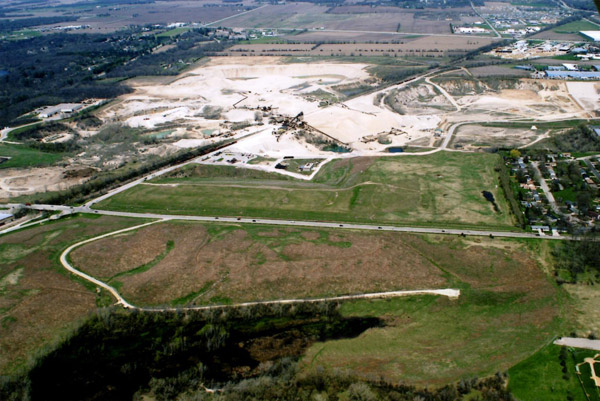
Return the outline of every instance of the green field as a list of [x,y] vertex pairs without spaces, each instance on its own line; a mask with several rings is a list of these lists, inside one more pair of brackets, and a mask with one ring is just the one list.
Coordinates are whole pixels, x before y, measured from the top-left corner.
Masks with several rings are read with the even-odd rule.
[[[461,378],[481,377],[504,371],[529,356],[559,333],[564,325],[559,311],[566,298],[536,267],[525,268],[523,256],[518,248],[506,252],[507,265],[492,267],[502,256],[489,257],[481,254],[481,258],[493,263],[489,269],[483,269],[464,256],[453,261],[451,255],[441,244],[419,249],[454,280],[453,287],[462,290],[459,300],[450,300],[444,297],[424,296],[386,300],[347,302],[340,309],[345,316],[378,316],[386,322],[383,327],[370,329],[356,338],[315,343],[307,352],[302,361],[306,369],[316,369],[320,366],[331,369],[348,369],[368,377],[382,377],[389,381],[432,386],[443,385]],[[453,243],[460,249],[467,244]],[[511,269],[519,273],[512,277]]]
[[58,153],[49,153],[29,148],[24,145],[20,145],[1,143],[0,146],[0,156],[10,157],[10,159],[0,164],[0,169],[7,168],[20,168],[41,167],[51,165],[57,162],[63,158],[64,154]]
[[[22,29],[24,30],[15,31],[6,34],[5,33],[4,38],[11,41],[22,40],[28,39],[40,36],[42,35],[40,31],[28,29]],[[0,35],[1,38],[3,35]]]
[[170,222],[152,225],[136,231],[88,244],[74,251],[70,256],[74,265],[94,276],[111,281],[129,301],[139,305],[227,304],[248,301],[328,296],[390,290],[429,288],[459,288],[462,296],[457,300],[433,296],[420,296],[385,300],[348,302],[341,305],[342,315],[378,317],[384,321],[382,326],[368,330],[359,337],[314,344],[302,359],[303,368],[343,368],[365,377],[383,377],[391,382],[401,382],[419,385],[443,385],[463,378],[480,377],[505,370],[529,356],[563,330],[562,312],[568,302],[564,294],[540,269],[539,255],[543,254],[546,244],[536,240],[524,241],[483,238],[475,240],[456,236],[416,235],[392,233],[268,227],[211,223]]
[[[584,358],[596,355],[599,351],[565,348],[564,354],[565,368],[560,363],[561,346],[550,344],[529,358],[521,362],[509,370],[509,388],[518,399],[524,401],[561,401],[571,399],[575,401],[588,401],[583,391],[575,369],[575,365],[582,362]],[[600,400],[598,392],[591,384],[589,368],[587,363],[582,370],[581,378],[587,391],[591,401],[596,401]]]
[[479,123],[483,126],[496,127],[517,128],[521,128],[530,129],[533,124],[539,129],[550,129],[567,128],[571,128],[579,126],[586,123],[586,120],[571,119],[573,120],[558,121],[554,122],[539,122],[535,121],[529,122],[501,122]]
[[179,28],[174,28],[168,31],[162,32],[156,35],[157,38],[166,37],[171,38],[182,34],[183,33],[187,32],[193,28],[187,27],[177,27]]
[[[274,174],[224,167],[199,166],[137,186],[100,203],[97,208],[112,210],[218,216],[235,216],[374,223],[383,223],[482,228],[487,227],[508,230],[512,229],[513,221],[503,195],[498,186],[497,174],[494,169],[499,160],[497,155],[441,152],[432,155],[416,157],[357,158],[334,161],[324,166],[312,182],[303,182]],[[481,193],[485,190],[492,192],[499,207],[497,213]]]
[[600,27],[597,25],[584,20],[580,20],[561,25],[552,30],[557,33],[578,33],[581,31],[598,30]]

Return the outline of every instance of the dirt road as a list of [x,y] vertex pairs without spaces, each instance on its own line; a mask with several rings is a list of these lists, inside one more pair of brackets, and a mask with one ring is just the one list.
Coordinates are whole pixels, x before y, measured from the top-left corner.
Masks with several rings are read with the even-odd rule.
[[65,249],[60,256],[60,261],[64,268],[70,272],[110,292],[117,301],[117,304],[127,309],[133,309],[151,312],[160,312],[194,310],[205,310],[262,305],[310,303],[333,301],[341,301],[363,299],[379,299],[430,294],[444,296],[454,299],[460,297],[460,290],[456,289],[434,289],[395,291],[372,293],[346,295],[330,297],[314,298],[284,299],[278,300],[249,302],[230,305],[219,305],[197,306],[174,308],[148,308],[135,306],[124,299],[115,288],[106,283],[91,276],[77,269],[69,262],[68,257],[69,253],[75,249],[88,243],[108,237],[139,229],[154,224],[170,220],[170,218],[167,218],[115,231],[82,241],[72,245]]

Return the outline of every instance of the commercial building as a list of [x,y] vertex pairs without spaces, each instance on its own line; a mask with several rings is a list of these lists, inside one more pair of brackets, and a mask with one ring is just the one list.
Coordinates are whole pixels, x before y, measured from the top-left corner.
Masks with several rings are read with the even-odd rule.
[[545,71],[546,77],[550,79],[569,79],[592,80],[600,80],[600,71]]
[[39,115],[40,118],[48,118],[60,113],[66,114],[70,114],[75,112],[83,108],[83,104],[71,103],[67,103],[61,104],[55,106],[51,106],[47,107],[40,112]]
[[600,31],[580,31],[580,34],[587,38],[588,38],[596,42],[600,42]]

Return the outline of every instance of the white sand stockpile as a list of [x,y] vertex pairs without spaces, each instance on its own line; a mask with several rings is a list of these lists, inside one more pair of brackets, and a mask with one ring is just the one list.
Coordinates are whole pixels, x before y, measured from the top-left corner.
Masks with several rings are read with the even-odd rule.
[[324,152],[310,144],[305,143],[296,139],[290,134],[285,134],[278,139],[271,133],[271,130],[265,130],[265,131],[249,136],[240,140],[235,144],[228,148],[229,151],[244,153],[242,152],[252,153],[261,156],[266,156],[274,158],[282,158],[286,156],[293,156],[296,158],[311,158],[317,156],[322,156],[324,157],[331,156],[331,152]]
[[[302,111],[306,112],[318,108],[318,104],[306,100],[296,95],[310,86],[326,85],[332,81],[347,83],[369,78],[369,74],[365,71],[366,65],[360,64],[304,64],[260,65],[252,66],[237,64],[235,65],[225,65],[203,66],[189,72],[183,77],[168,85],[150,86],[142,88],[145,95],[161,100],[172,99],[194,99],[200,96],[209,104],[222,107],[228,111],[236,102],[238,106],[259,107],[268,106],[277,107],[280,113],[294,115]],[[249,97],[240,103],[244,96]]]
[[593,82],[567,82],[567,87],[570,94],[577,102],[580,106],[586,110],[600,110],[600,84]]

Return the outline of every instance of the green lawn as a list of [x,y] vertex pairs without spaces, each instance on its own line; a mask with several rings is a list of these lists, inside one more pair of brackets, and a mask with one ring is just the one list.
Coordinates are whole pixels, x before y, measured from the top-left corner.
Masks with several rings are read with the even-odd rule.
[[[442,152],[431,155],[415,157],[402,156],[373,159],[346,159],[331,162],[324,166],[312,182],[303,182],[264,172],[256,173],[230,167],[199,166],[194,173],[154,180],[149,184],[139,185],[98,204],[99,209],[145,212],[225,216],[241,216],[291,219],[404,224],[483,228],[512,229],[513,221],[503,195],[498,186],[497,173],[493,170],[500,156],[489,154],[470,154]],[[483,189],[492,192],[499,206],[499,212],[495,212],[491,204],[482,195]]]
[[10,159],[0,164],[0,169],[9,168],[22,168],[39,167],[51,165],[59,161],[63,158],[64,154],[56,153],[48,153],[29,148],[23,145],[17,145],[4,143],[0,143],[0,156],[10,157]]
[[[583,391],[575,370],[575,365],[582,362],[585,357],[593,357],[598,351],[575,349],[568,349],[565,360],[566,372],[560,364],[560,353],[562,347],[550,344],[529,358],[521,362],[509,370],[509,388],[520,401],[559,401],[568,400],[570,396],[573,401],[588,401]],[[591,401],[599,401],[598,392],[592,388],[588,388],[588,392]],[[582,379],[587,388],[591,382],[582,373]],[[582,371],[586,368],[589,377],[589,366],[584,365]]]
[[554,197],[560,202],[562,199],[562,202],[567,201],[576,202],[577,192],[571,187],[564,189],[561,191],[557,191],[553,193]]

